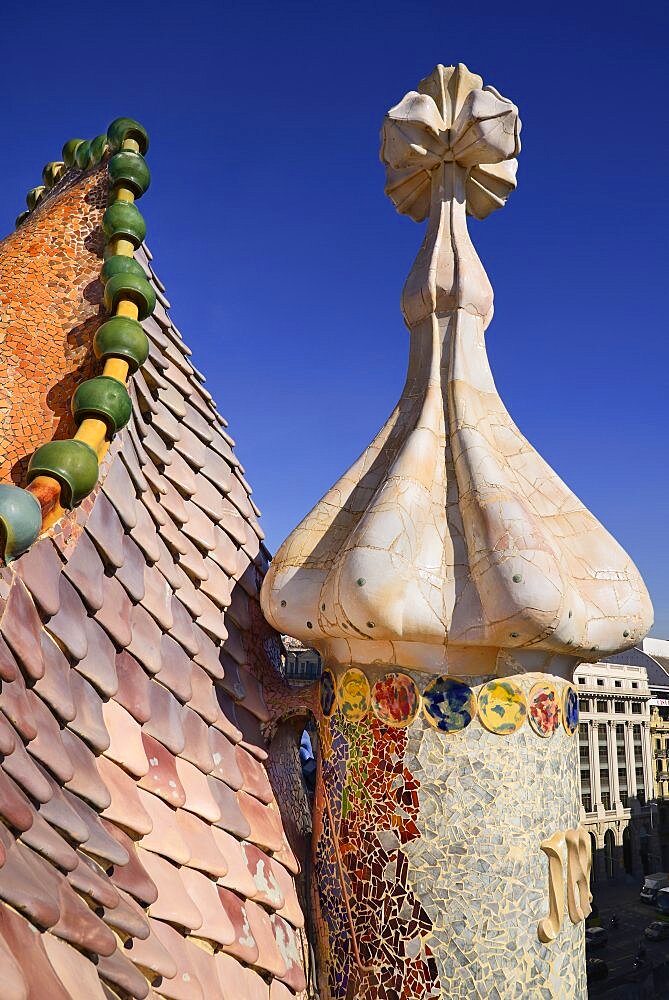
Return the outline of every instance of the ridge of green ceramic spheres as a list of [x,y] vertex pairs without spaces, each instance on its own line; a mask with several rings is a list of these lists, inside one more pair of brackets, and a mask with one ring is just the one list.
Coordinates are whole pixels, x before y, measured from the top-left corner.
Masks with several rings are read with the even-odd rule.
[[100,162],[107,149],[108,142],[106,134],[101,134],[91,141],[90,146],[90,156],[92,165]]
[[62,161],[51,161],[45,165],[42,171],[42,179],[44,184],[47,189],[51,189],[56,184],[60,177],[64,165]]
[[29,483],[39,476],[48,476],[56,480],[61,485],[61,504],[70,510],[82,501],[95,487],[98,477],[98,461],[96,452],[85,442],[73,439],[51,441],[38,448],[33,455],[29,463],[27,477]]
[[128,298],[138,306],[138,317],[141,321],[151,315],[155,307],[156,301],[155,291],[144,275],[139,275],[132,273],[120,273],[114,275],[107,280],[104,291],[104,301],[105,307],[109,312],[113,312],[120,298]]
[[75,153],[75,161],[77,166],[81,169],[85,169],[90,165],[91,159],[91,143],[87,140],[83,140],[77,147]]
[[114,120],[108,128],[107,132],[110,148],[114,152],[120,149],[124,140],[129,138],[137,141],[139,148],[139,152],[144,155],[147,151],[149,146],[149,141],[148,134],[142,125],[134,119],[122,117]]
[[134,204],[122,201],[115,201],[105,211],[102,224],[105,235],[108,239],[119,238],[124,238],[129,240],[136,249],[143,241],[146,234],[146,224],[141,214]]
[[102,375],[81,383],[76,389],[71,402],[71,410],[78,427],[84,419],[93,418],[101,420],[106,424],[109,438],[125,426],[130,418],[132,410],[129,394],[124,384],[114,378]]
[[67,140],[62,149],[62,157],[64,162],[67,167],[73,166],[75,162],[75,155],[78,145],[85,140],[78,138]]
[[145,160],[141,154],[128,150],[121,150],[113,155],[109,162],[108,167],[109,176],[113,187],[121,185],[128,188],[138,198],[144,194],[150,185],[150,172]]
[[17,216],[15,222],[15,228],[19,228],[23,224],[30,214],[30,211],[24,211]]
[[113,276],[117,274],[133,274],[139,277],[146,277],[145,271],[135,258],[120,254],[117,254],[107,258],[102,267],[100,274],[100,280],[104,284]]
[[135,372],[147,360],[149,349],[148,338],[138,321],[126,317],[116,316],[103,323],[96,332],[93,343],[94,353],[99,360],[111,357],[121,358],[127,362],[130,368],[131,372]]
[[33,211],[45,190],[44,185],[39,185],[28,191],[26,197],[26,201],[29,211]]
[[31,493],[14,485],[2,483],[0,487],[0,554],[7,564],[29,548],[39,537],[42,524],[42,515],[39,503]]

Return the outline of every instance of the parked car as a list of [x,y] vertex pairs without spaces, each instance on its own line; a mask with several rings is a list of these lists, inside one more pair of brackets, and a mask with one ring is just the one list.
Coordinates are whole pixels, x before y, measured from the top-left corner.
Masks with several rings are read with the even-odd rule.
[[608,976],[609,970],[606,962],[599,958],[589,958],[586,962],[586,966],[587,982],[597,982],[605,980]]
[[664,939],[669,937],[669,922],[653,921],[649,926],[645,928],[644,933],[647,938],[655,941]]
[[586,951],[597,950],[606,946],[608,939],[607,931],[601,927],[592,927],[585,930]]
[[669,915],[669,887],[658,890],[655,902],[656,907],[660,913]]
[[646,876],[640,894],[640,900],[645,903],[651,904],[655,902],[659,891],[669,886],[669,873],[665,872],[658,872]]

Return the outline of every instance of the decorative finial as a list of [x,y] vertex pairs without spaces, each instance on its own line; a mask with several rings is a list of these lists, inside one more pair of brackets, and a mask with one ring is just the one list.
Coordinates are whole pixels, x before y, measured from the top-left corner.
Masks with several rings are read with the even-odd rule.
[[577,659],[594,659],[637,643],[652,623],[652,607],[642,579],[629,557],[536,452],[515,425],[498,396],[486,354],[484,333],[493,314],[493,291],[467,231],[467,214],[481,218],[503,205],[515,185],[520,125],[516,106],[465,68],[439,66],[385,115],[381,153],[387,172],[386,191],[400,212],[428,222],[424,239],[403,291],[402,308],[411,337],[407,380],[396,410],[360,458],[280,547],[264,583],[262,597],[266,616],[281,631],[304,640],[336,664],[396,664],[432,672],[489,673],[504,673],[530,669],[568,674]]
[[429,213],[432,174],[444,163],[452,162],[469,169],[465,186],[467,213],[481,220],[504,205],[510,193],[516,186],[517,157],[520,151],[520,121],[516,106],[462,65],[447,68],[440,64],[419,85],[417,91],[411,91],[387,113],[382,130],[381,160],[386,166],[386,192],[401,214],[406,214],[416,221],[423,221]]

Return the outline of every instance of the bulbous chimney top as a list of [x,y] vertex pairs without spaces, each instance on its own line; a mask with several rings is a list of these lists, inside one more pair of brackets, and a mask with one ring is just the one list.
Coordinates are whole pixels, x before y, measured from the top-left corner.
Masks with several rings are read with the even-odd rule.
[[407,380],[396,408],[371,444],[282,544],[262,585],[262,604],[266,617],[278,629],[318,649],[330,663],[396,665],[432,673],[489,674],[492,653],[499,675],[526,669],[568,674],[576,661],[598,659],[639,642],[652,623],[652,606],[639,572],[628,555],[543,460],[512,421],[495,388],[485,349],[485,333],[493,312],[493,291],[467,231],[467,214],[480,219],[502,206],[515,186],[520,127],[517,107],[461,64],[456,67],[439,66],[385,115],[380,156],[386,167],[386,191],[400,213],[427,222],[426,234],[403,291],[402,308],[411,339]]

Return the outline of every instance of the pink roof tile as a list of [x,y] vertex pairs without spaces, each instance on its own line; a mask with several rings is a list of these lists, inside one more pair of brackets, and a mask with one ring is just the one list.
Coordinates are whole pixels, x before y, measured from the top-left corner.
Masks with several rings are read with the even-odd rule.
[[209,1000],[205,996],[191,959],[189,949],[185,940],[175,929],[165,922],[154,920],[152,926],[156,936],[167,951],[176,964],[177,968],[176,974],[172,978],[164,980],[156,989],[163,996],[173,1000]]
[[226,875],[228,871],[228,864],[224,855],[220,850],[214,837],[214,828],[203,821],[193,814],[179,808],[176,812],[176,819],[178,827],[190,851],[190,856],[187,862],[188,866],[204,872],[216,879]]
[[284,896],[284,905],[277,909],[277,914],[299,929],[304,928],[304,916],[297,895],[294,879],[290,873],[274,857],[272,861],[272,870],[279,886]]
[[234,929],[232,940],[225,944],[223,950],[241,961],[250,964],[255,964],[259,956],[259,950],[254,934],[252,933],[246,907],[247,900],[243,900],[233,892],[218,885],[218,892],[219,898]]
[[90,1000],[105,1000],[105,995],[95,966],[77,950],[66,943],[47,933],[43,939],[48,959],[63,986],[68,997],[86,997]]
[[175,756],[165,747],[146,733],[142,733],[142,741],[149,765],[149,772],[139,780],[139,787],[151,792],[161,798],[170,805],[176,808],[184,804],[186,795],[177,773]]
[[183,836],[177,821],[176,810],[148,791],[138,788],[137,793],[143,807],[151,818],[153,826],[151,831],[143,837],[140,843],[143,849],[159,854],[181,866],[190,862],[191,854],[189,846]]
[[166,921],[195,932],[202,924],[202,914],[188,894],[180,876],[180,868],[160,856],[137,847],[137,853],[141,863],[158,888],[158,898],[148,909],[149,916]]
[[142,730],[138,723],[126,709],[115,700],[102,702],[102,716],[109,734],[110,744],[104,752],[106,757],[114,761],[137,778],[141,778],[148,773],[149,765],[142,741]]
[[253,843],[269,851],[280,851],[285,843],[280,814],[275,804],[266,805],[242,790],[237,793],[237,798],[241,812],[248,822],[251,829],[248,839]]
[[233,890],[244,898],[253,898],[257,891],[254,881],[249,871],[240,841],[225,831],[214,826],[212,832],[215,844],[225,859],[228,870],[224,876],[220,876],[218,880],[219,885]]
[[284,905],[285,899],[284,893],[279,884],[274,869],[274,865],[268,856],[252,844],[248,843],[242,843],[241,850],[256,890],[251,896],[256,902],[264,904],[275,911]]
[[216,882],[211,880],[208,876],[194,869],[183,867],[180,873],[181,879],[188,894],[202,916],[202,923],[196,930],[197,936],[208,939],[219,945],[225,945],[234,940],[234,931],[233,926],[220,899]]
[[270,918],[266,911],[254,902],[249,900],[245,905],[250,927],[258,947],[259,955],[255,964],[260,968],[281,979],[288,973],[288,967],[284,958],[279,950]]
[[160,979],[173,979],[177,972],[177,963],[155,932],[155,921],[148,917],[149,933],[147,938],[130,937],[124,944],[127,956],[132,962],[144,971],[149,981],[154,985],[160,985]]

